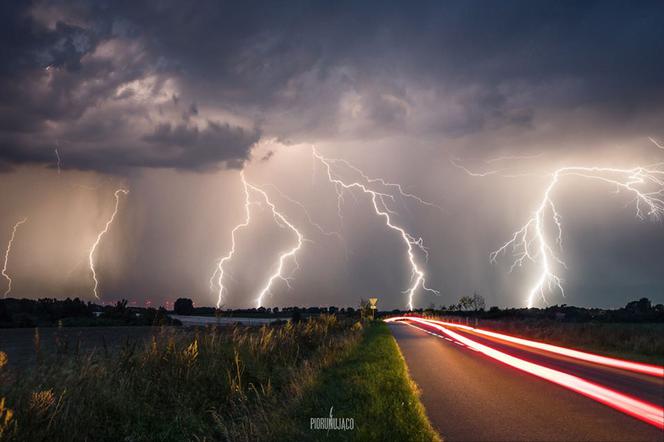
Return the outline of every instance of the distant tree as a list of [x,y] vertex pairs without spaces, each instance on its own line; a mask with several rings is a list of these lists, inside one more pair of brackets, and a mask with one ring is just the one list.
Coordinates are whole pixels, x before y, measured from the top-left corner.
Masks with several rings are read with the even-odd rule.
[[471,302],[471,308],[475,311],[482,311],[485,309],[486,303],[484,298],[476,292],[472,295]]
[[278,307],[274,307],[272,311],[274,314],[278,314],[279,313],[279,309]]
[[193,301],[188,298],[178,298],[174,304],[174,313],[181,315],[191,315],[194,310]]
[[484,309],[486,305],[485,299],[481,296],[475,292],[472,296],[464,296],[459,299],[458,306],[459,310],[471,310],[477,312]]
[[461,310],[470,310],[473,301],[471,297],[467,296],[463,296],[459,299],[458,304],[458,309]]
[[293,307],[292,312],[291,319],[292,323],[298,323],[302,321],[302,316],[299,308],[297,307]]
[[638,314],[644,314],[649,313],[652,309],[652,305],[649,299],[644,297],[636,301],[629,302],[625,307],[628,312]]

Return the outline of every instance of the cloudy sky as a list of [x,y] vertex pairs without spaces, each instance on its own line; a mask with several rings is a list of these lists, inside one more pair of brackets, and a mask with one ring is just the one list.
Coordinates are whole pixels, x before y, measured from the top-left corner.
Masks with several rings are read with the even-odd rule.
[[[664,7],[661,2],[419,2],[202,2],[133,1],[4,1],[0,7],[0,242],[6,246],[15,222],[29,218],[17,231],[5,272],[13,278],[12,297],[80,297],[92,301],[89,250],[114,209],[114,189],[127,188],[131,193],[121,197],[118,214],[93,256],[103,301],[124,298],[157,304],[186,295],[200,305],[213,305],[218,298],[209,281],[217,261],[231,248],[231,229],[244,220],[244,194],[239,172],[268,193],[277,209],[302,232],[306,240],[298,254],[299,269],[286,262],[291,288],[277,279],[264,305],[355,305],[361,297],[378,296],[383,307],[404,307],[411,274],[403,239],[373,212],[370,197],[354,189],[345,193],[339,218],[337,196],[322,164],[312,158],[312,145],[326,157],[346,159],[370,176],[391,181],[441,208],[398,197],[390,201],[392,221],[428,246],[429,259],[416,249],[415,260],[438,295],[416,290],[415,306],[449,304],[477,290],[490,305],[522,306],[540,275],[539,263],[527,261],[511,272],[512,248],[491,264],[488,254],[506,242],[535,212],[556,168],[576,165],[627,168],[664,162],[664,151],[648,138],[664,145]],[[664,225],[648,216],[638,219],[633,194],[601,181],[572,176],[560,180],[552,194],[563,225],[563,249],[557,247],[555,225],[547,214],[546,234],[567,267],[554,265],[566,292],[546,292],[549,303],[615,307],[642,296],[664,303]],[[254,306],[256,296],[276,267],[280,253],[292,247],[297,237],[272,217],[265,203],[251,205],[252,224],[238,232],[234,257],[225,266],[223,305],[230,307]],[[335,173],[346,182],[363,179],[345,164],[335,162]],[[375,191],[391,190],[373,182]]]

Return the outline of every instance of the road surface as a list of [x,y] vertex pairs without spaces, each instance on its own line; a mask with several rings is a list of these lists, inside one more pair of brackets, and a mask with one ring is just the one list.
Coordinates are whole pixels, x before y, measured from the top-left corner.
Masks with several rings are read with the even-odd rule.
[[[664,441],[664,432],[658,428],[575,392],[502,363],[468,347],[458,340],[433,336],[431,332],[447,337],[435,329],[422,324],[416,324],[427,331],[399,323],[391,323],[390,326],[408,365],[411,375],[422,391],[422,400],[432,424],[447,441],[658,441]],[[453,329],[455,333],[514,356],[600,384],[661,407],[664,400],[662,378],[605,367],[476,335],[472,332]]]

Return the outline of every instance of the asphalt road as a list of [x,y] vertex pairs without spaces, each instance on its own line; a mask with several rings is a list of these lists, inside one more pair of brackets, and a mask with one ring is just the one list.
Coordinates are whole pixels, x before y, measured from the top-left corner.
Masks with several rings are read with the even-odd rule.
[[[442,339],[407,325],[392,323],[390,327],[406,360],[412,377],[422,391],[422,400],[432,424],[447,441],[664,441],[664,432],[650,425],[555,384],[503,364],[458,343]],[[540,352],[490,341],[466,332],[468,337],[519,357],[528,353],[529,360],[583,377],[657,404],[662,404],[662,382],[638,375],[620,373],[616,370],[593,367],[589,364],[545,355]]]

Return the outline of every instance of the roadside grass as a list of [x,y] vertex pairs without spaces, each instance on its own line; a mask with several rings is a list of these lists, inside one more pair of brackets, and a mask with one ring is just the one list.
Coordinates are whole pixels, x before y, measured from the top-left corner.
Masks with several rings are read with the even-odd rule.
[[292,407],[315,382],[322,370],[340,360],[354,348],[362,337],[362,325],[351,320],[340,320],[334,315],[322,315],[303,322],[257,328],[238,327],[226,329],[210,328],[195,331],[164,329],[147,344],[128,343],[117,351],[80,352],[65,348],[54,357],[41,357],[34,367],[24,370],[8,370],[6,355],[0,351],[0,441],[61,441],[78,440],[113,441],[179,441],[186,440],[209,441],[242,441],[271,440],[289,418],[283,411]]
[[[431,426],[420,401],[417,387],[408,374],[407,367],[398,347],[386,324],[382,322],[375,322],[366,327],[362,342],[354,347],[342,361],[322,371],[312,388],[289,413],[290,417],[281,432],[276,434],[275,440],[368,441],[441,441],[440,437]],[[333,417],[354,419],[354,430],[310,430],[310,418],[329,417],[331,413]]]
[[664,365],[664,323],[602,323],[598,322],[576,323],[568,323],[549,320],[520,320],[510,321],[482,320],[479,324],[479,328],[484,328],[529,339],[544,341],[548,343],[566,346],[595,353],[654,364]]

